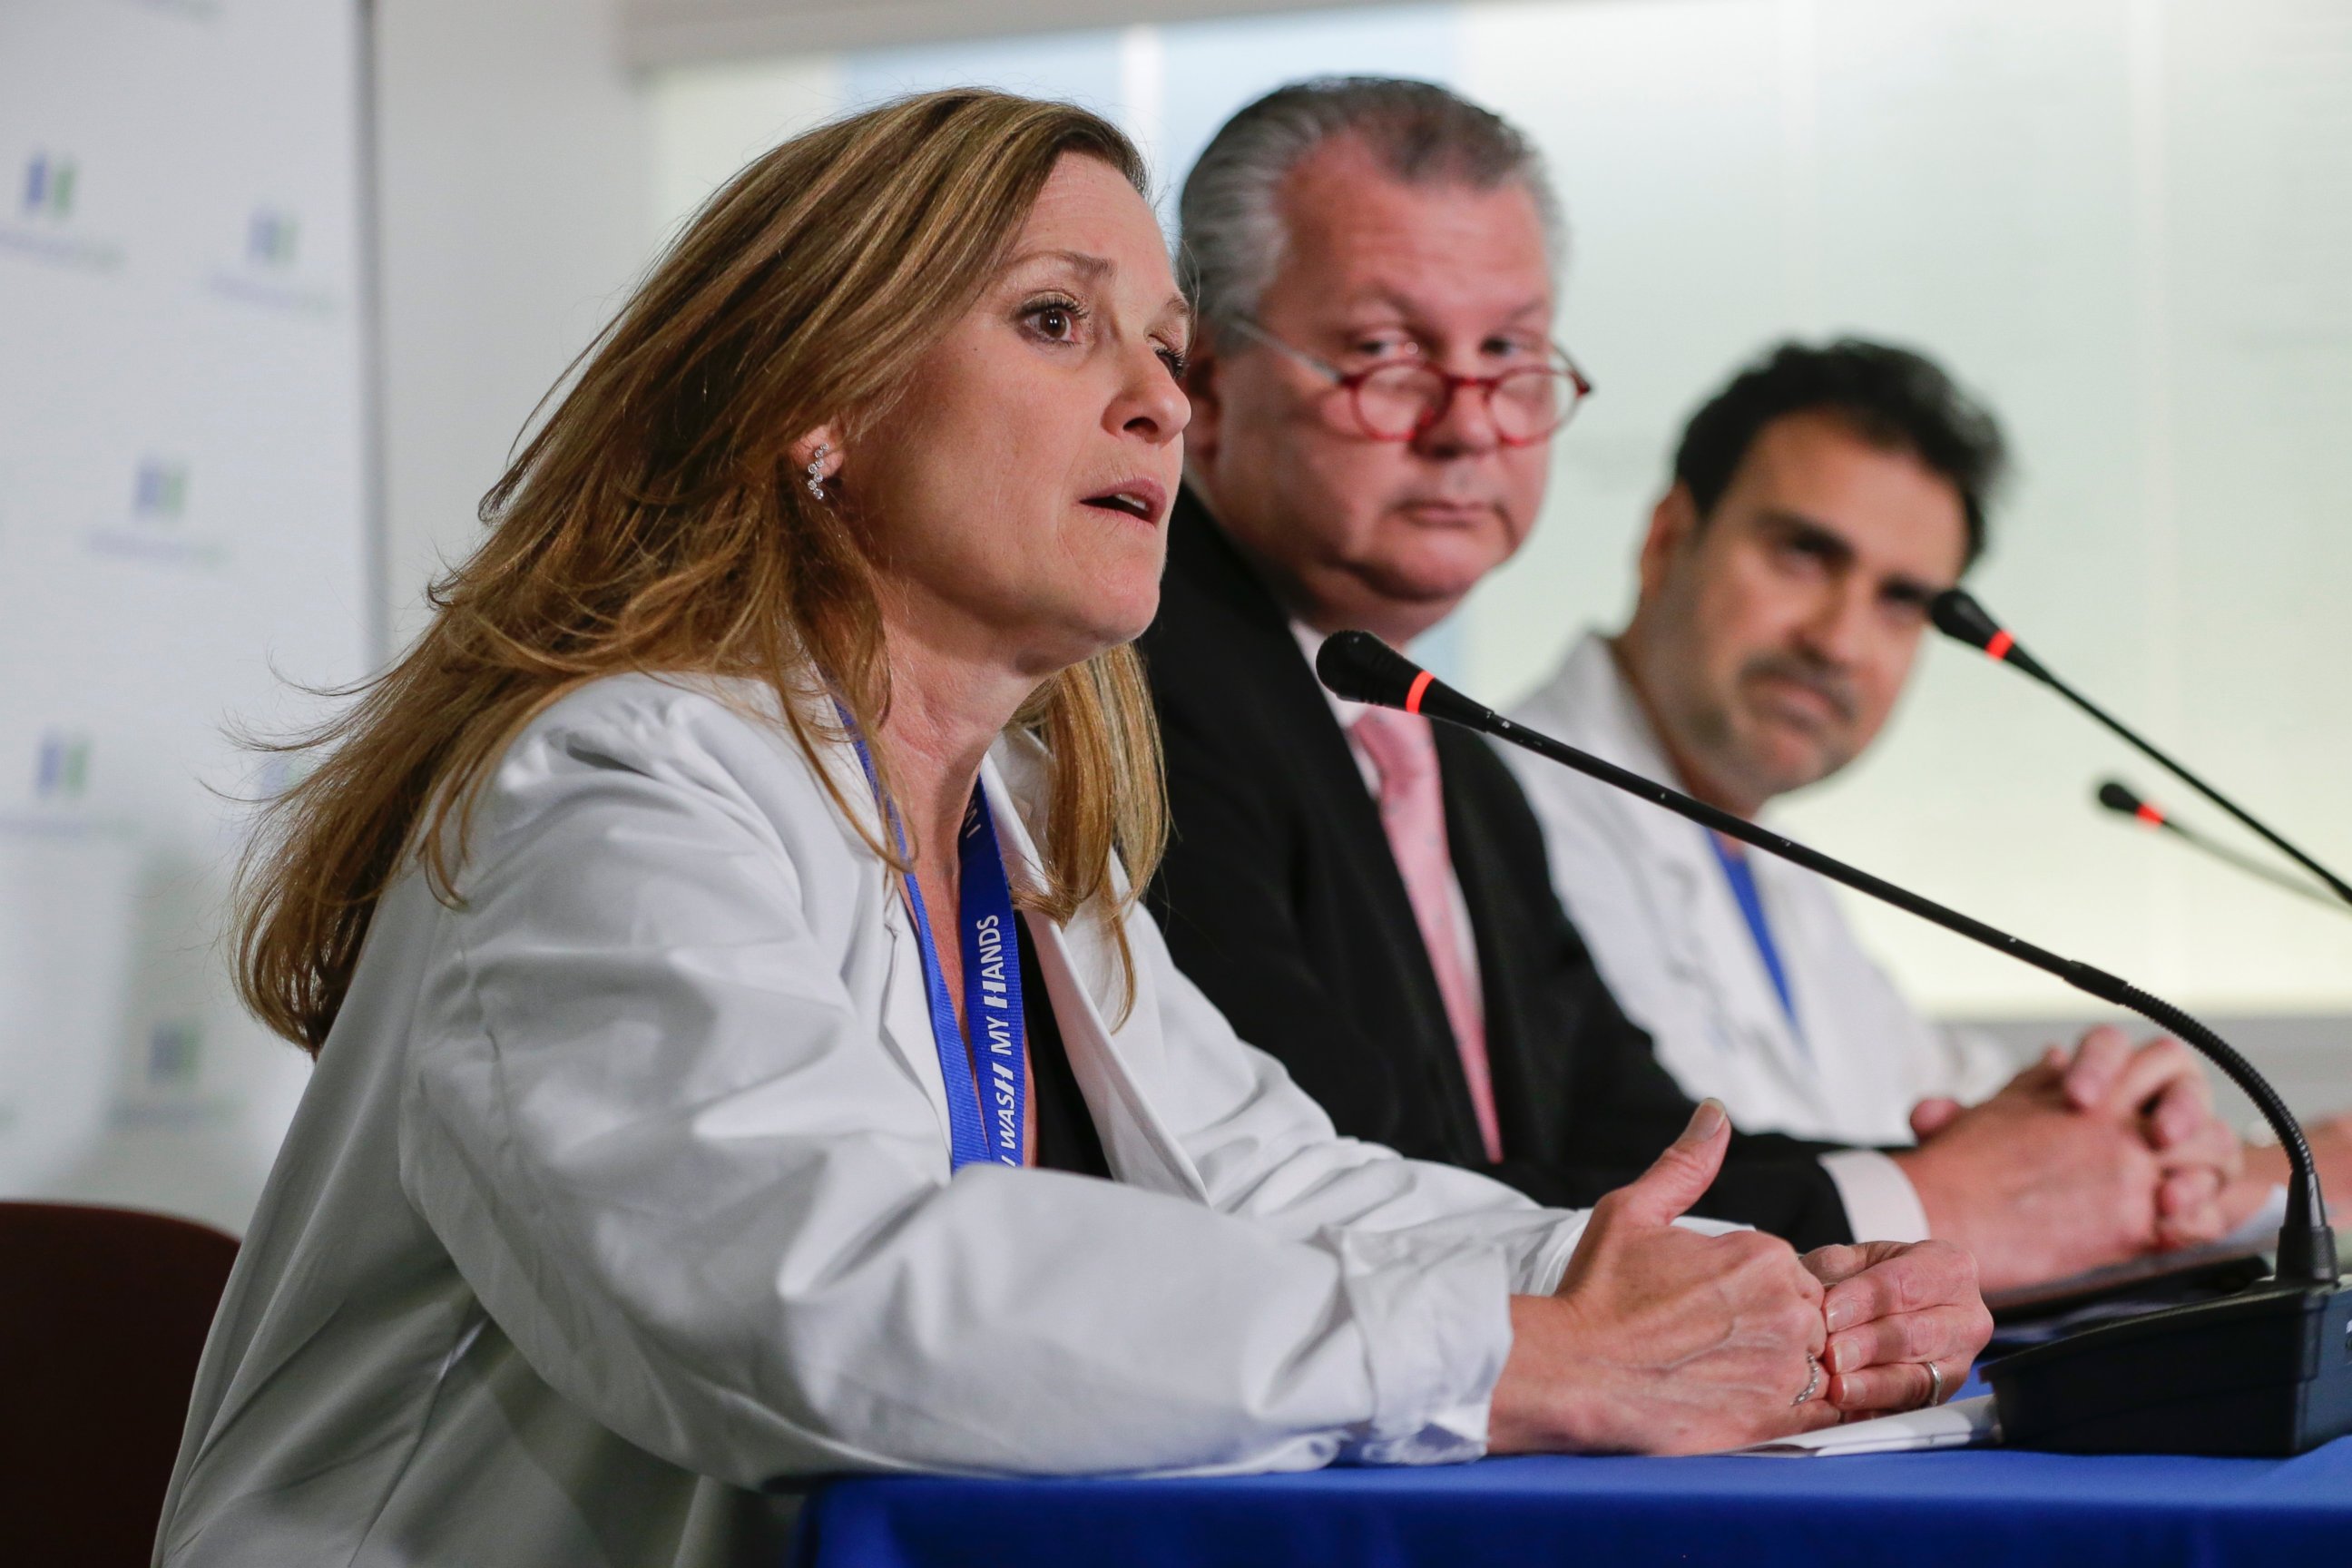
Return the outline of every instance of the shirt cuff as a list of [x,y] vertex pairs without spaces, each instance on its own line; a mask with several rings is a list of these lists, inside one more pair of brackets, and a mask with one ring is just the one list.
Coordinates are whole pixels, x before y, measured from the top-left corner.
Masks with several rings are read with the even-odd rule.
[[1888,1155],[1869,1150],[1847,1150],[1820,1156],[1820,1163],[1838,1190],[1855,1241],[1916,1242],[1929,1238],[1930,1232],[1923,1204],[1906,1176]]
[[1490,1397],[1511,1344],[1508,1274],[1501,1252],[1490,1247],[1466,1246],[1435,1258],[1405,1255],[1376,1236],[1328,1237],[1341,1254],[1347,1300],[1364,1337],[1374,1400],[1372,1417],[1340,1450],[1342,1462],[1386,1465],[1460,1462],[1485,1453]]

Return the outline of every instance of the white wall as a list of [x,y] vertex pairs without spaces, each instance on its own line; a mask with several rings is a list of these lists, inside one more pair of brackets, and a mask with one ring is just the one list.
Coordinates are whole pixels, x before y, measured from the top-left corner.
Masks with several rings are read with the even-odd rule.
[[[1468,611],[1473,669],[1485,689],[1506,693],[1534,677],[1580,620],[1622,614],[1635,529],[1657,489],[1678,421],[1753,346],[1778,333],[1854,331],[1922,345],[1989,397],[2008,425],[2021,467],[1975,587],[2039,654],[2340,863],[2352,859],[2335,785],[2352,764],[2352,625],[2333,609],[2352,579],[2352,474],[2339,459],[2352,395],[2352,9],[2316,0],[1600,0],[1466,8],[1461,82],[1530,127],[1551,154],[1577,235],[1562,327],[1601,389],[1559,449],[1555,492],[1533,545]],[[1953,645],[1937,645],[1887,738],[1850,773],[1790,806],[1792,830],[2035,939],[2214,1011],[2341,1010],[2352,1000],[2352,926],[2120,826],[2087,804],[2094,779],[2114,771],[2199,821],[2216,816],[2044,693]],[[2019,966],[1875,906],[1857,918],[1921,998],[1951,1011],[2057,1011],[2069,994]]]
[[621,65],[617,0],[381,0],[376,27],[383,371],[383,390],[390,603],[395,641],[404,642],[423,622],[422,587],[444,561],[460,559],[479,538],[476,511],[533,406],[609,316],[650,254],[656,232],[647,210],[649,130],[641,86]]
[[1086,28],[1328,8],[1363,9],[1358,0],[625,0],[623,34],[630,60],[653,67],[712,63],[761,53],[877,49],[915,43],[981,39]]

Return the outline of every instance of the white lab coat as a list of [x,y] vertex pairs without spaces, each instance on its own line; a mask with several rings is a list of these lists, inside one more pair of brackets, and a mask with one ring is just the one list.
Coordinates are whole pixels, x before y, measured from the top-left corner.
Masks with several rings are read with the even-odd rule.
[[[1825,880],[1759,851],[1748,858],[1792,996],[1798,1026],[1792,1028],[1705,828],[1515,748],[1504,747],[1544,826],[1554,884],[1624,1011],[1652,1033],[1660,1060],[1690,1094],[1720,1098],[1738,1126],[1864,1146],[1909,1144],[1909,1109],[1927,1096],[1949,1095],[1973,1103],[2000,1087],[2016,1066],[1997,1041],[1932,1026],[1917,1015],[1860,946]],[[1648,722],[1602,638],[1588,633],[1556,674],[1514,712],[1518,721],[1654,780],[1680,786]]]
[[[1063,930],[1028,921],[1071,1061],[1118,1181],[981,1166],[950,1178],[946,1110],[914,938],[884,872],[784,732],[688,684],[627,676],[567,696],[512,744],[482,802],[458,906],[438,903],[413,872],[391,889],[262,1201],[206,1349],[157,1550],[170,1564],[683,1564],[758,1560],[775,1549],[755,1488],[827,1471],[1097,1472],[1253,1470],[1467,1458],[1482,1451],[1489,1394],[1509,1344],[1506,1294],[1553,1289],[1582,1224],[1478,1177],[1335,1137],[1327,1118],[1174,971],[1150,920],[1129,917],[1140,989],[1122,1024],[1109,942],[1090,910]],[[1034,745],[1007,740],[982,775],[1011,858],[1025,858],[1043,773]],[[866,808],[864,778],[847,751],[824,761],[846,797]]]

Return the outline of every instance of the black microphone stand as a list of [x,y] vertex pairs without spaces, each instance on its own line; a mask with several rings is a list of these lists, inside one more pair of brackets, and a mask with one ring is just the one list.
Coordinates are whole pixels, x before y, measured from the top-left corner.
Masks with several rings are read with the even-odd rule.
[[2296,1453],[2352,1430],[2352,1292],[2339,1288],[2335,1243],[2305,1134],[2273,1088],[2236,1049],[2191,1015],[2115,975],[2053,952],[1685,795],[1518,724],[1454,690],[1366,631],[1343,631],[1324,641],[1316,663],[1321,683],[1342,698],[1429,715],[1518,746],[2033,966],[2095,997],[2147,1018],[2197,1047],[2254,1101],[2286,1152],[2292,1169],[2273,1279],[2233,1297],[2148,1313],[2003,1358],[1987,1370],[1999,1399],[2006,1441],[2074,1452]]
[[2098,785],[2095,796],[2096,804],[2145,827],[2171,836],[2242,873],[2342,915],[2352,914],[2352,908],[2315,887],[2263,863],[2178,822],[2167,813],[2143,800],[2120,782],[2110,779]]
[[2146,756],[2184,782],[2284,855],[2319,879],[2338,900],[2352,906],[2352,887],[2197,774],[2055,675],[2025,651],[1973,596],[1956,586],[1939,593],[1929,605],[1930,617],[1940,631],[2043,683]]

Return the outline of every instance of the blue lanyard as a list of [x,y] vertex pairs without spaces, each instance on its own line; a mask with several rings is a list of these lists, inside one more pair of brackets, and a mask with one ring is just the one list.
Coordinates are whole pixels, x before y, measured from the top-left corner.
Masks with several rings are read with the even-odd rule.
[[1793,1032],[1801,1046],[1805,1041],[1793,1002],[1792,989],[1775,941],[1770,931],[1752,868],[1744,855],[1731,853],[1715,834],[1707,831],[1706,837],[1727,876],[1736,902],[1746,919],[1752,939]]
[[[1023,1166],[1027,1083],[1018,929],[998,837],[983,788],[976,784],[958,835],[961,872],[960,936],[963,961],[965,1017],[978,1037],[968,1044],[942,975],[933,930],[919,882],[910,873],[903,881],[920,952],[934,1042],[947,1092],[953,1171],[981,1162]],[[867,779],[888,816],[902,858],[907,853],[905,834],[894,805],[884,801],[870,752],[853,729],[852,736]]]

